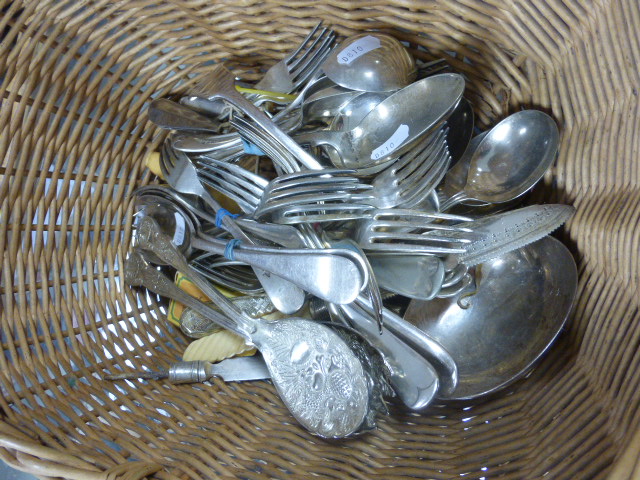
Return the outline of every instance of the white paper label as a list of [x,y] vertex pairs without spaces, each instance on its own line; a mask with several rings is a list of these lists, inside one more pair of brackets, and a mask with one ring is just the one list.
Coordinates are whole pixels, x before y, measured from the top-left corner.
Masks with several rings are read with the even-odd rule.
[[173,243],[179,246],[183,244],[185,236],[185,221],[182,215],[177,212],[174,213],[176,228],[175,226],[175,231],[173,239]]
[[370,157],[373,161],[387,156],[400,147],[409,135],[409,129],[407,125],[401,124],[390,137],[390,138],[372,152]]
[[348,65],[361,56],[375,49],[380,48],[381,44],[380,40],[377,38],[369,35],[355,41],[338,53],[337,58],[338,63],[344,65]]

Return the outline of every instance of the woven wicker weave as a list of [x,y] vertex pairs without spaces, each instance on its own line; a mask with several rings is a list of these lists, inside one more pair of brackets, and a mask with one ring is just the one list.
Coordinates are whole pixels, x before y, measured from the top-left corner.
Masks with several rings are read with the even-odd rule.
[[[46,477],[98,480],[275,478],[400,479],[408,478],[601,479],[640,479],[640,314],[638,309],[640,217],[639,117],[640,5],[637,1],[529,0],[363,0],[350,2],[291,0],[89,1],[3,1],[0,19],[0,223],[2,318],[0,457],[15,467]],[[525,105],[551,112],[563,129],[559,160],[535,194],[537,200],[574,204],[579,210],[561,235],[576,255],[580,271],[579,300],[566,332],[529,378],[488,399],[472,403],[437,405],[419,416],[394,410],[375,432],[353,440],[327,443],[306,433],[290,418],[270,384],[177,386],[108,384],[98,378],[102,365],[165,365],[180,356],[187,342],[163,320],[157,300],[138,297],[122,284],[119,271],[131,236],[131,189],[154,180],[142,161],[162,141],[162,133],[148,122],[145,109],[152,95],[164,96],[185,90],[204,69],[202,62],[224,61],[247,80],[256,80],[261,70],[290,51],[320,18],[342,35],[378,28],[410,43],[414,56],[426,60],[442,57],[468,77],[467,92],[481,125],[487,126]]]

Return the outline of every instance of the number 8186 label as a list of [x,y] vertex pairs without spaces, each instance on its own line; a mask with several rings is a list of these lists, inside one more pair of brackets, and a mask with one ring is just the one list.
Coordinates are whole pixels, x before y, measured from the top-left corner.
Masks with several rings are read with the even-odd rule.
[[337,54],[337,63],[344,65],[348,65],[361,56],[375,49],[380,48],[381,44],[380,40],[377,38],[369,35],[356,40]]
[[391,136],[380,146],[372,151],[370,158],[372,160],[377,160],[386,156],[398,149],[409,136],[409,129],[407,125],[401,124]]

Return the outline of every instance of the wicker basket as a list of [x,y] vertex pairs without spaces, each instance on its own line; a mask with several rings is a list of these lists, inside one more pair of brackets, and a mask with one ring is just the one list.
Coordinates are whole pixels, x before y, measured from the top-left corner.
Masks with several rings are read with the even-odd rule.
[[[618,479],[640,478],[640,434],[640,315],[638,310],[640,197],[638,116],[640,4],[636,1],[516,0],[255,1],[35,1],[3,0],[0,21],[0,101],[0,221],[2,317],[0,456],[7,463],[40,476],[91,480],[277,478],[393,478]],[[145,108],[152,96],[183,92],[208,63],[223,61],[249,81],[295,46],[320,18],[344,36],[365,29],[380,29],[410,43],[414,56],[426,60],[442,57],[468,78],[467,92],[482,127],[524,106],[546,110],[562,125],[560,159],[535,194],[537,200],[574,204],[579,211],[561,234],[576,256],[580,271],[579,300],[566,331],[531,376],[489,399],[471,403],[438,405],[419,415],[396,410],[374,432],[352,440],[329,442],[310,436],[291,419],[270,384],[173,386],[153,381],[146,385],[107,384],[98,378],[103,365],[165,365],[181,356],[187,341],[164,321],[157,300],[136,295],[121,283],[120,270],[131,236],[131,189],[154,180],[142,161],[164,138],[147,120]]]

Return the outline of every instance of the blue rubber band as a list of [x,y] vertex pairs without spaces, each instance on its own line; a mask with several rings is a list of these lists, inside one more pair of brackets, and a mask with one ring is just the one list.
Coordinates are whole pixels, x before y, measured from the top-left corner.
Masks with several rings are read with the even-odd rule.
[[220,208],[216,213],[215,221],[215,225],[217,228],[221,228],[224,217],[229,216],[233,218],[237,218],[240,214],[233,214],[231,213],[227,210],[223,208]]
[[231,239],[226,245],[224,252],[224,257],[231,261],[235,261],[234,250],[235,248],[241,245],[241,241],[237,239]]
[[245,153],[253,155],[262,156],[266,156],[266,154],[254,144],[250,143],[243,139],[241,139],[242,143]]

